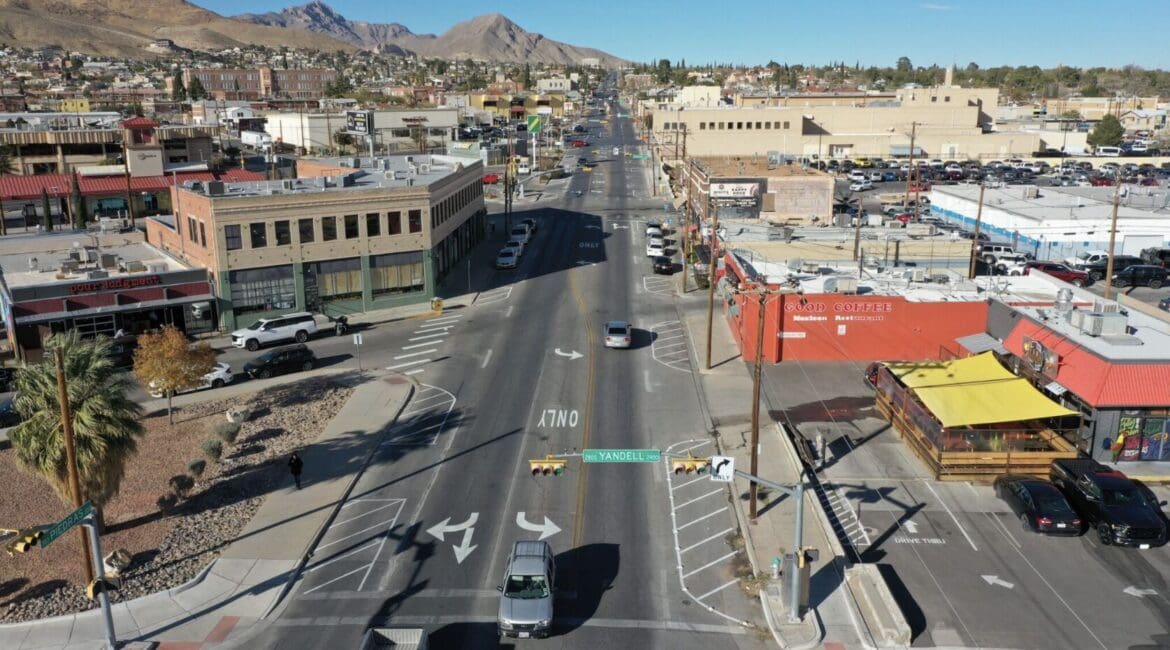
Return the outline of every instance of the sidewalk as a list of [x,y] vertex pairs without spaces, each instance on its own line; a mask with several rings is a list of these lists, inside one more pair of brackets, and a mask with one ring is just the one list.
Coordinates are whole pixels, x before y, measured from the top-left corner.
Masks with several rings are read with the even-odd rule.
[[[717,444],[721,454],[734,457],[736,469],[750,473],[752,366],[745,363],[717,302],[712,329],[712,369],[706,371],[707,291],[692,291],[678,299],[677,306],[695,354],[701,406],[710,426],[717,434]],[[760,595],[764,614],[776,642],[783,648],[814,648],[826,637],[826,628],[833,629],[833,640],[853,639],[848,646],[865,645],[856,640],[853,612],[845,612],[839,597],[829,603],[845,583],[843,573],[844,550],[833,534],[810,489],[805,488],[803,546],[818,550],[820,556],[811,566],[810,609],[801,622],[789,625],[787,610],[780,598],[780,581],[770,580]],[[793,549],[795,530],[791,497],[763,487],[757,492],[768,496],[758,499],[757,522],[749,522],[749,481],[736,478],[732,494],[746,497],[733,499],[739,507],[735,509],[751,563],[757,576],[771,576],[772,560]],[[771,418],[766,395],[761,396],[758,476],[783,485],[794,485],[801,479],[801,464],[789,438]]]
[[[158,650],[191,650],[238,637],[275,608],[285,596],[375,450],[382,433],[395,421],[414,393],[414,382],[401,375],[380,370],[351,376],[356,389],[339,413],[301,454],[304,461],[303,489],[297,490],[291,484],[269,494],[252,520],[229,546],[194,580],[177,588],[111,606],[118,640],[122,643],[156,641]],[[81,613],[25,623],[0,626],[0,648],[15,650],[38,648],[104,648],[105,629],[100,608]]]

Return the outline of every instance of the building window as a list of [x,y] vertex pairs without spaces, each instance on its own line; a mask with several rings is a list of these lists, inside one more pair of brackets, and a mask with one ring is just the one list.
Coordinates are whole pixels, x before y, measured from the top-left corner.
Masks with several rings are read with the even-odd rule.
[[362,294],[361,279],[361,266],[359,257],[311,263],[307,265],[308,270],[316,275],[318,295],[322,299],[330,299],[335,300],[355,298],[360,298]]
[[784,121],[783,124],[783,129],[787,129],[786,130],[790,128],[790,122],[788,121]]
[[196,237],[196,222],[193,217],[187,216],[187,236],[190,241],[198,243],[198,240]]
[[322,218],[322,241],[333,241],[337,239],[337,230],[336,217],[331,216]]
[[736,124],[735,128],[738,130],[742,130],[743,128],[743,123],[741,122],[736,122]]
[[295,282],[291,264],[274,267],[229,271],[229,279],[232,307],[236,314],[250,312],[285,310],[295,308],[296,300]]
[[780,129],[781,127],[781,123],[778,121],[774,122],[773,123],[773,127],[776,129]]
[[354,239],[360,237],[359,224],[359,220],[358,215],[354,214],[355,215],[345,215],[344,217],[345,239]]
[[746,123],[746,128],[749,130],[753,129],[752,128],[752,121],[751,123],[750,121]]
[[263,222],[249,224],[250,238],[250,247],[254,249],[266,247],[267,243],[267,233],[266,228],[267,224]]
[[944,96],[944,103],[949,103],[951,99],[950,96]]
[[420,292],[424,290],[423,259],[423,252],[409,252],[374,256],[370,258],[370,270],[372,291],[373,295],[382,295]]
[[932,103],[937,102],[938,97],[936,96],[931,96],[931,101]]
[[224,227],[224,231],[227,250],[238,250],[242,248],[242,244],[241,227],[238,225],[228,225]]
[[761,130],[761,122],[756,122],[755,125],[755,129],[759,130],[760,128]]
[[199,222],[198,224],[201,243],[202,246],[206,248],[207,244],[205,230],[205,226],[203,222]]
[[387,212],[387,229],[388,235],[396,235],[401,234],[401,212],[397,211]]
[[366,237],[376,237],[380,235],[380,215],[377,213],[366,213]]
[[280,246],[291,245],[291,235],[290,222],[287,220],[279,220],[274,222],[276,245]]
[[314,242],[314,228],[313,219],[309,218],[302,218],[298,220],[299,238],[299,243],[304,244]]
[[706,130],[706,125],[708,124],[704,122],[700,122],[699,125],[700,130]]
[[417,233],[422,231],[422,219],[421,210],[416,209],[414,210],[409,210],[408,213],[409,233]]
[[718,122],[718,130],[724,130],[725,126],[725,123],[723,122]]
[[772,123],[770,122],[764,122],[764,129],[769,131],[772,127]]

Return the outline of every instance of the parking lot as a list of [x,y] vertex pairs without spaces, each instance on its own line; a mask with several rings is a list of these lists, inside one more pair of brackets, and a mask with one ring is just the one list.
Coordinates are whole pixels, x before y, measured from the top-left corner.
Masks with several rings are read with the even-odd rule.
[[[873,393],[861,378],[864,364],[790,362],[766,368],[766,389],[774,417],[812,440],[819,434],[827,441],[826,467],[820,473],[822,503],[828,503],[840,535],[862,561],[879,565],[914,632],[914,646],[1077,648],[1167,647],[1170,627],[1170,546],[1144,550],[1101,546],[1095,535],[1055,539],[1024,531],[1006,504],[995,496],[990,485],[935,481],[874,408]],[[1170,489],[1153,487],[1158,500],[1167,500]]]

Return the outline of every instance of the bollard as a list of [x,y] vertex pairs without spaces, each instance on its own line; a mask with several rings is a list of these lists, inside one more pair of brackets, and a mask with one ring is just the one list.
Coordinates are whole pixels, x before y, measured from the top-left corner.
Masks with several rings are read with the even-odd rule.
[[781,560],[778,556],[772,559],[772,579],[777,579],[780,577],[781,569]]

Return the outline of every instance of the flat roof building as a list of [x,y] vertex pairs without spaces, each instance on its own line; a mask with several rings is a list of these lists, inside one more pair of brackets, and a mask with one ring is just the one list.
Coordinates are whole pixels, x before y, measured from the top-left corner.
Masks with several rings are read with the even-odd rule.
[[688,198],[675,201],[689,204],[691,215],[704,222],[718,215],[719,219],[757,219],[780,224],[806,224],[831,218],[834,196],[834,177],[824,172],[764,156],[690,157],[687,165],[680,165],[681,183]]

